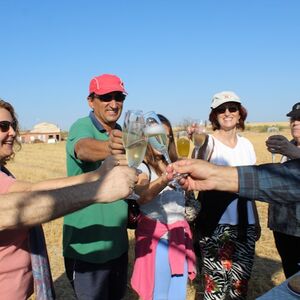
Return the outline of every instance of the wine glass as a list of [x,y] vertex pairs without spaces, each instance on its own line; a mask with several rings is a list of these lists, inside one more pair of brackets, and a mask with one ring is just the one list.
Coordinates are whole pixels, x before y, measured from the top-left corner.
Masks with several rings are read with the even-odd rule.
[[196,121],[193,125],[193,130],[194,128],[193,135],[193,141],[195,148],[195,158],[198,158],[199,151],[200,149],[203,145],[205,143],[206,137],[207,136],[205,126],[202,120],[198,121]]
[[176,142],[177,152],[180,158],[186,158],[189,156],[190,148],[190,140],[187,132],[185,131],[178,131],[177,134],[177,140]]
[[[279,128],[275,126],[270,126],[272,127],[268,127],[267,130],[268,135],[270,138],[270,136],[278,134],[279,130]],[[272,158],[272,163],[276,162],[275,161],[275,156],[276,154],[271,152]]]
[[[140,110],[128,110],[125,114],[123,129],[123,144],[125,149],[129,167],[137,168],[142,162],[144,158],[146,150],[147,144],[147,138],[145,134],[145,122],[143,116],[143,112]],[[139,196],[133,192],[128,198],[138,200]]]
[[[152,147],[163,155],[167,163],[170,164],[172,163],[168,152],[167,138],[167,134],[165,129],[159,118],[155,112],[151,111],[145,114],[144,115],[145,122],[146,126],[145,129],[145,133],[148,138],[148,141]],[[170,185],[174,187],[177,190],[182,191],[182,189],[180,185],[175,178],[170,183]]]

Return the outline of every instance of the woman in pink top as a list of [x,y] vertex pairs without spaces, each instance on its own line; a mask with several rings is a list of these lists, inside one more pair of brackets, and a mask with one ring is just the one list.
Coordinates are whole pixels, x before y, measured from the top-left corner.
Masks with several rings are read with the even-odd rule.
[[[42,228],[40,225],[35,227],[0,231],[0,299],[13,300],[18,299],[26,299],[33,293],[34,285],[38,299],[54,299],[54,295],[51,276]],[[16,138],[19,132],[18,121],[13,107],[7,102],[0,100],[0,194],[2,194],[14,191],[26,190],[27,183],[18,181],[18,183],[11,173],[5,167],[7,161],[14,156],[14,146],[21,147]],[[34,277],[32,271],[34,269]]]
[[[126,167],[127,161],[124,155],[114,155],[106,159],[100,168],[94,171],[76,176],[47,180],[34,183],[16,180],[5,166],[7,161],[14,156],[14,148],[21,146],[16,139],[19,133],[18,121],[14,109],[11,104],[0,99],[0,192],[3,196],[0,199],[2,203],[0,234],[0,299],[11,300],[26,300],[35,290],[35,300],[50,300],[55,298],[42,227],[34,225],[43,223],[97,202],[111,202],[127,196],[132,191],[137,178],[136,173],[133,169]],[[117,179],[120,181],[117,191],[112,183]],[[114,168],[117,164],[119,167]]]

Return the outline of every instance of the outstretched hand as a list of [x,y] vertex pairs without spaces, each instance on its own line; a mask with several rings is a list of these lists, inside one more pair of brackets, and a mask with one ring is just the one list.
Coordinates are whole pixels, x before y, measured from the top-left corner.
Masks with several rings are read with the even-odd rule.
[[212,179],[211,175],[215,167],[214,165],[202,160],[194,159],[190,159],[186,160],[181,160],[171,164],[167,166],[167,177],[170,181],[177,173],[183,174],[186,173],[190,174],[186,178],[182,178],[179,182],[185,190],[191,190],[199,190],[197,191],[211,190],[215,188],[216,184]]
[[267,150],[272,153],[276,153],[281,154],[288,157],[288,158],[293,159],[300,158],[300,148],[296,146],[292,143],[285,137],[281,135],[273,135],[268,138],[266,142]]
[[[109,202],[114,201],[118,199],[123,199],[130,195],[133,191],[138,180],[137,172],[136,169],[125,166],[117,166],[108,171],[100,177],[100,183],[96,197],[100,202],[102,198]],[[117,182],[117,187],[116,185]]]
[[189,174],[186,178],[182,178],[179,182],[185,190],[189,190],[200,191],[213,190],[226,191],[235,193],[238,192],[239,185],[238,182],[238,172],[236,167],[222,166],[218,166],[203,160],[197,159],[189,159],[187,160],[181,160],[173,163],[167,167],[167,178],[170,180],[176,176],[176,173],[185,174],[185,173]]

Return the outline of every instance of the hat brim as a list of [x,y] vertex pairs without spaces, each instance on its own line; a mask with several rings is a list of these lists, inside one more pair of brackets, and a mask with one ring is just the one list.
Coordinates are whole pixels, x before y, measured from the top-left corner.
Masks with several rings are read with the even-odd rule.
[[120,88],[113,87],[111,88],[97,90],[96,89],[95,94],[99,95],[103,95],[114,92],[120,92],[124,94],[124,95],[128,95],[128,94],[125,90]]
[[300,117],[300,110],[293,110],[286,115],[286,116],[291,117]]
[[229,100],[225,99],[227,100],[223,100],[218,103],[215,103],[218,105],[211,105],[211,109],[215,109],[225,103],[230,103],[228,102],[237,103],[241,105],[241,101],[237,100]]

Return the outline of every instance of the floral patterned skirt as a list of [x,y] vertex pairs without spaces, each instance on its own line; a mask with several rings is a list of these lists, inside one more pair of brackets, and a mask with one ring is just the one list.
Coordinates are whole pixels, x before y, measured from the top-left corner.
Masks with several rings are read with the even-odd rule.
[[255,225],[248,225],[247,230],[247,236],[244,242],[238,239],[238,228],[235,226],[224,224],[219,224],[211,237],[205,237],[200,239],[201,261],[204,275],[205,285],[204,299],[207,300],[212,299],[216,300],[225,299],[245,299],[247,292],[248,282],[250,278],[254,259],[255,249],[255,240],[256,234],[255,229]]

